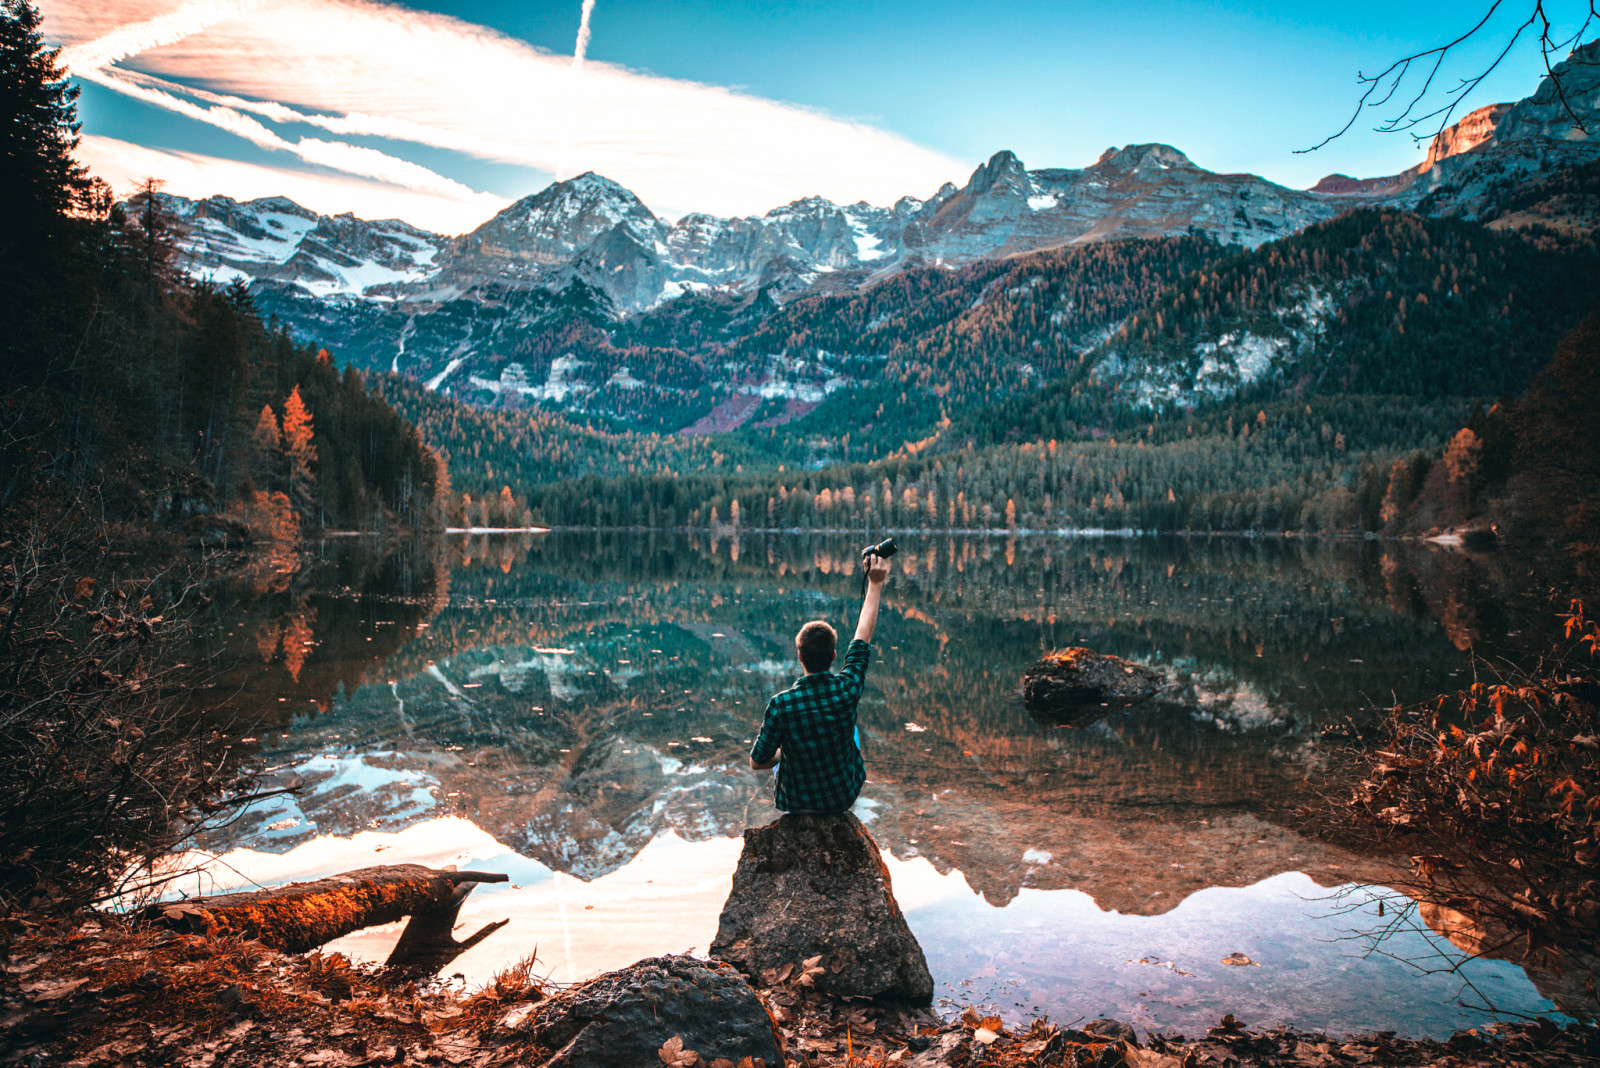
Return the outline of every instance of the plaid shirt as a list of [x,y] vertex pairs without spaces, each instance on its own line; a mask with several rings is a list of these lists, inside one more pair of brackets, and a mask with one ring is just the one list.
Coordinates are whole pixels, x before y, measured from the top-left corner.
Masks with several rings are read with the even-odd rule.
[[790,688],[775,695],[767,707],[762,728],[750,755],[756,763],[767,763],[781,750],[775,805],[782,811],[842,812],[853,804],[865,780],[864,762],[855,739],[856,714],[870,657],[870,644],[853,638],[847,648],[842,671],[805,674]]

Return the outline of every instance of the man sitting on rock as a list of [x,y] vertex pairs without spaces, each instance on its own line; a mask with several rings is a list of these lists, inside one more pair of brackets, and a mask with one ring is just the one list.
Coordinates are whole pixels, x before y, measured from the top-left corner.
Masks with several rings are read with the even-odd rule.
[[846,812],[854,803],[866,778],[855,720],[870,655],[870,645],[889,564],[884,558],[872,555],[865,558],[868,582],[855,636],[847,648],[842,672],[829,672],[835,660],[836,632],[827,622],[816,620],[806,623],[796,635],[797,654],[807,674],[769,701],[761,731],[751,752],[751,766],[758,771],[778,766],[775,806],[786,812],[809,814]]

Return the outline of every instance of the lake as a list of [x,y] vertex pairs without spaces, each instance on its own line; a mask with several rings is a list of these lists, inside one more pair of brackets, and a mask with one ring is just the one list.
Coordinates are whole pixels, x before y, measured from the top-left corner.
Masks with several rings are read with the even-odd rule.
[[[1302,831],[1327,754],[1318,732],[1362,709],[1459,688],[1472,678],[1470,650],[1514,653],[1535,642],[1540,603],[1519,601],[1516,566],[1439,547],[1358,540],[903,535],[886,595],[859,717],[869,781],[855,810],[884,852],[898,899],[929,960],[943,1014],[971,1004],[1016,1020],[1041,1011],[1063,1025],[1101,1015],[1196,1035],[1229,1011],[1249,1025],[1439,1036],[1493,1019],[1581,1010],[1557,977],[1457,950],[1387,883],[1397,859],[1344,852]],[[302,779],[299,795],[268,798],[201,844],[220,861],[184,886],[191,892],[310,877],[375,863],[417,862],[508,873],[509,884],[480,886],[461,913],[463,950],[442,972],[471,984],[536,951],[538,973],[569,982],[661,952],[707,951],[746,829],[774,820],[770,774],[750,771],[746,755],[768,697],[797,676],[792,635],[805,619],[828,618],[847,638],[860,600],[856,559],[868,536],[775,534],[715,539],[678,533],[567,532],[456,538],[384,547],[363,539],[326,539],[299,559],[253,560],[212,604],[219,718],[272,785]],[[1171,699],[1117,712],[1082,730],[1035,724],[1019,700],[1020,674],[1044,651],[1077,644],[1146,663],[1181,683]],[[333,945],[358,960],[383,961],[400,933],[397,926],[360,932]]]

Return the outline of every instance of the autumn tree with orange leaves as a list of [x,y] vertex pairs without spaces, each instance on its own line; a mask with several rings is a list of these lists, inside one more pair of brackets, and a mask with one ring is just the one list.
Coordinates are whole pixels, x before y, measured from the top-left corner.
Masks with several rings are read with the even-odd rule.
[[282,447],[287,464],[288,490],[291,502],[302,517],[309,521],[317,511],[315,463],[317,459],[317,451],[313,439],[312,415],[300,397],[300,387],[296,385],[285,402],[282,420]]

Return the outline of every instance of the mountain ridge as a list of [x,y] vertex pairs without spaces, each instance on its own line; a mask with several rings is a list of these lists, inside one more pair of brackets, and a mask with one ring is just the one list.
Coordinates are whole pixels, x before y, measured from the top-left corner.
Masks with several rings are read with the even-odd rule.
[[[225,282],[247,280],[260,308],[355,367],[409,374],[429,387],[487,406],[542,405],[652,431],[715,432],[743,425],[776,427],[806,416],[839,388],[856,389],[878,374],[870,338],[909,328],[907,319],[857,318],[849,303],[817,305],[840,322],[808,327],[782,310],[877,288],[892,279],[913,279],[923,309],[956,330],[957,301],[982,306],[1008,265],[1040,253],[1126,240],[1200,237],[1221,248],[1256,249],[1364,206],[1491,222],[1495,227],[1546,226],[1572,234],[1600,226],[1600,199],[1587,193],[1583,167],[1600,166],[1600,146],[1576,130],[1549,79],[1525,101],[1478,108],[1435,137],[1421,163],[1401,174],[1369,179],[1330,175],[1308,191],[1282,187],[1254,175],[1208,172],[1169,144],[1111,147],[1085,168],[1029,168],[1007,149],[978,165],[963,186],[948,183],[925,199],[907,195],[888,207],[804,197],[755,216],[727,219],[699,212],[662,219],[625,186],[591,171],[523,197],[468,234],[445,238],[396,222],[320,216],[282,198],[169,200],[188,229],[189,270]],[[1583,46],[1560,68],[1580,115],[1600,111],[1600,43]],[[1048,311],[1006,295],[1006,315],[1047,316],[1017,335],[1055,353],[1053,318],[1074,313],[1065,305]],[[1007,351],[995,356],[1027,389],[1060,372],[1058,360]],[[987,264],[989,268],[942,290],[938,277]]]

